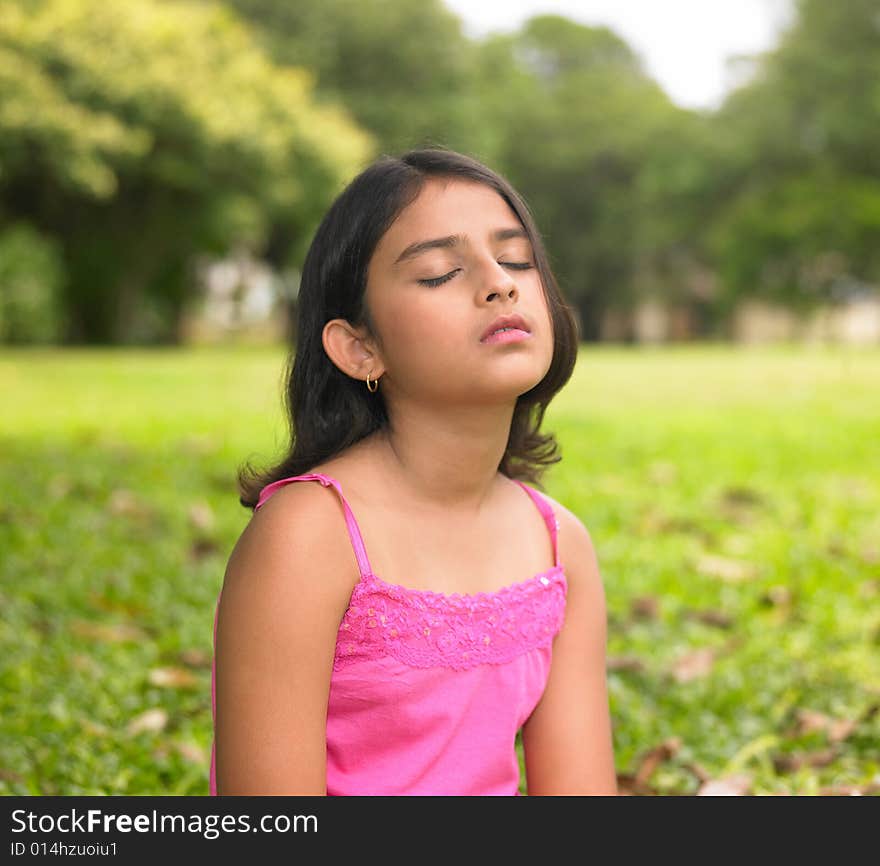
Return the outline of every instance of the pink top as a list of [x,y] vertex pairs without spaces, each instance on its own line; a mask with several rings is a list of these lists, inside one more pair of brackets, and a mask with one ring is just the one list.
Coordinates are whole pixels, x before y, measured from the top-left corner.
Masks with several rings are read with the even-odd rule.
[[[325,474],[309,473],[276,481],[262,489],[256,508],[260,508],[276,489],[292,481],[315,480],[338,491],[361,574],[338,630],[327,712],[327,795],[518,795],[520,776],[514,738],[543,695],[550,669],[553,639],[563,625],[567,585],[557,548],[558,521],[549,502],[537,490],[517,481],[539,508],[551,535],[555,565],[551,569],[491,593],[448,595],[390,584],[372,572],[358,525],[338,482]],[[210,793],[216,795],[215,744],[211,744]],[[216,723],[215,667],[212,662],[212,717]],[[215,609],[214,638],[216,651],[217,613]]]

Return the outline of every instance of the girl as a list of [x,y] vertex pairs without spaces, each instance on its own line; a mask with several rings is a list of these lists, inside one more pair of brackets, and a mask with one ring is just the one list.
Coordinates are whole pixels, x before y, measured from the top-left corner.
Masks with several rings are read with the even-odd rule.
[[241,472],[241,502],[255,511],[231,554],[215,615],[212,702],[215,730],[211,767],[211,794],[386,795],[516,795],[521,785],[514,740],[521,730],[528,795],[617,793],[605,675],[606,602],[590,534],[575,515],[535,488],[544,465],[559,461],[554,437],[538,432],[546,407],[572,374],[577,352],[577,325],[561,296],[529,209],[509,183],[473,158],[439,147],[379,159],[351,182],[325,214],[305,258],[298,303],[298,330],[286,395],[293,441],[288,456],[268,473]]

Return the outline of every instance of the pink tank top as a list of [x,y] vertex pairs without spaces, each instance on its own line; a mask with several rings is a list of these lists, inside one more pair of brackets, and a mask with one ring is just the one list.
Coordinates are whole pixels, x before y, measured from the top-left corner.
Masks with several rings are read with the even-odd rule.
[[[309,473],[269,483],[262,491],[255,509],[259,509],[277,488],[294,481],[314,480],[337,489],[361,574],[338,629],[329,696],[326,727],[327,795],[519,795],[520,772],[515,747],[516,734],[541,699],[549,675],[553,639],[563,625],[567,585],[557,546],[558,521],[549,502],[539,492],[517,480],[541,512],[551,536],[555,565],[549,570],[491,593],[449,595],[390,584],[372,572],[358,525],[338,482],[325,474]],[[216,795],[216,750],[212,743],[209,793]],[[212,717],[216,723],[215,667],[212,662]],[[215,650],[219,596],[214,622]]]

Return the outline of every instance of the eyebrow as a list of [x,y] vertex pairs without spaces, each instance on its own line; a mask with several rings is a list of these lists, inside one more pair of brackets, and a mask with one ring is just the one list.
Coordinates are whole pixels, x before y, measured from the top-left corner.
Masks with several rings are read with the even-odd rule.
[[[407,246],[394,262],[395,266],[430,249],[441,248],[453,248],[457,246],[465,245],[469,243],[467,236],[460,234],[417,242]],[[528,238],[528,234],[523,227],[495,229],[490,235],[492,241],[501,241],[517,237]]]

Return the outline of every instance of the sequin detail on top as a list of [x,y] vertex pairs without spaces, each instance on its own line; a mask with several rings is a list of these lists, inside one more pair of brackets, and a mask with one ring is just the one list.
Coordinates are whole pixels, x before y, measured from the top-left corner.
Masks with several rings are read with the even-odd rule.
[[561,565],[495,592],[471,595],[445,594],[411,589],[388,583],[373,574],[365,575],[356,586],[338,632],[333,667],[338,670],[352,662],[389,655],[408,665],[421,668],[440,667],[463,670],[485,663],[503,664],[530,650],[550,644],[563,623],[566,592],[565,578]]
[[567,582],[559,558],[557,538],[559,523],[550,503],[528,485],[514,479],[536,504],[550,532],[554,561],[553,568],[491,593],[449,594],[413,589],[386,582],[372,571],[358,524],[337,480],[323,473],[309,473],[275,481],[262,490],[256,508],[260,508],[278,488],[293,481],[314,480],[337,489],[361,575],[338,628],[333,668],[338,671],[354,661],[390,657],[417,668],[442,667],[463,671],[484,663],[503,664],[531,650],[549,646],[564,622]]

